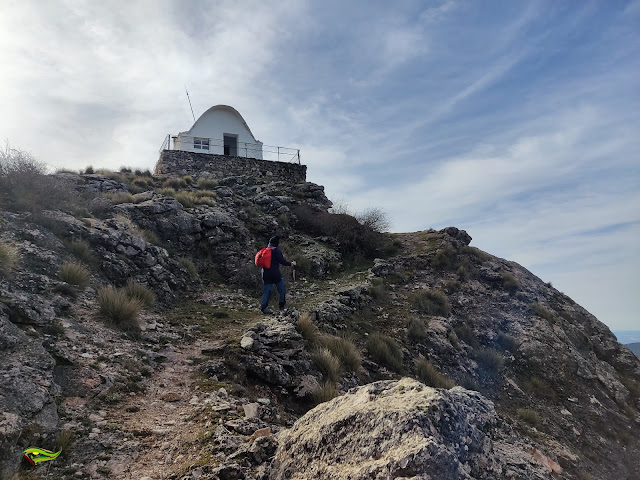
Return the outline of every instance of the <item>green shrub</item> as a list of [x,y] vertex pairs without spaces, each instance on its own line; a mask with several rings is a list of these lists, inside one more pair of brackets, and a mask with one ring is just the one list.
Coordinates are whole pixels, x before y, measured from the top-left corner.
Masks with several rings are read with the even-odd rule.
[[474,350],[474,357],[477,362],[487,371],[493,374],[497,373],[503,368],[504,362],[504,357],[497,351],[491,348],[482,348]]
[[142,304],[139,300],[130,298],[123,290],[114,288],[113,286],[100,288],[97,298],[99,316],[107,322],[113,324],[126,331],[134,331],[139,330],[138,319]]
[[321,384],[313,391],[312,396],[314,400],[317,404],[323,403],[331,400],[339,395],[337,387],[335,383],[330,381],[326,381]]
[[82,263],[76,262],[65,262],[61,267],[58,274],[59,277],[62,281],[80,288],[86,288],[90,283],[90,272]]
[[525,392],[538,397],[547,399],[553,402],[556,402],[558,397],[557,393],[547,381],[537,376],[531,376],[531,377],[523,379],[521,383],[522,388]]
[[19,260],[19,256],[18,251],[15,246],[0,241],[0,273],[8,274],[17,264]]
[[462,379],[460,383],[460,385],[464,388],[468,390],[479,391],[481,390],[480,387],[474,378],[468,375],[465,375]]
[[319,338],[320,343],[334,355],[346,369],[354,372],[359,370],[362,361],[360,353],[352,340],[347,338],[329,335],[325,335]]
[[319,333],[318,329],[313,322],[309,313],[305,313],[300,316],[297,326],[297,331],[301,334],[303,338],[312,344],[316,343],[319,337]]
[[326,380],[330,380],[334,382],[339,378],[341,371],[341,365],[339,360],[329,349],[322,347],[314,351],[311,356],[313,361]]
[[412,318],[407,321],[407,335],[410,340],[415,343],[425,339],[428,335],[427,329],[428,323],[426,320],[417,318]]
[[454,264],[457,254],[456,250],[449,246],[447,246],[443,249],[438,251],[430,263],[432,267],[437,269],[444,270],[451,268]]
[[441,290],[423,290],[413,294],[410,299],[419,312],[429,315],[440,316],[447,317],[451,311],[451,307],[446,295]]
[[141,302],[143,305],[150,306],[154,305],[156,301],[156,297],[155,293],[146,286],[136,282],[130,279],[126,285],[123,289],[126,295],[131,299],[135,299]]
[[427,360],[424,356],[420,355],[416,363],[416,374],[419,380],[423,382],[426,385],[436,388],[444,388],[449,389],[456,385],[453,380],[447,378],[436,369],[431,362]]
[[215,179],[211,177],[200,177],[197,182],[196,184],[198,188],[203,189],[209,189],[214,188],[218,186],[218,181]]
[[80,260],[88,264],[93,264],[97,262],[97,258],[90,244],[85,240],[81,239],[79,240],[74,240],[68,244],[69,250]]
[[555,322],[555,313],[552,311],[546,308],[538,302],[531,304],[531,311],[537,316],[551,322]]
[[491,257],[490,255],[475,247],[467,246],[463,246],[460,250],[460,254],[468,255],[470,256],[479,263],[482,263],[489,260]]
[[392,338],[386,335],[376,332],[369,336],[367,343],[367,349],[372,358],[377,362],[397,372],[401,372],[403,365],[403,357],[401,349],[397,342]]
[[521,288],[520,284],[514,276],[507,272],[501,272],[502,280],[502,284],[503,288],[511,294],[515,294],[514,293]]
[[175,189],[171,188],[160,188],[156,190],[156,193],[168,197],[174,197],[176,193],[177,193]]
[[534,427],[539,427],[541,420],[539,415],[536,411],[529,409],[521,408],[516,410],[516,416],[521,420],[525,422]]
[[464,265],[460,265],[457,269],[456,271],[456,275],[457,275],[460,281],[465,281],[469,279],[470,278],[470,274],[466,267]]
[[476,348],[479,344],[477,337],[473,329],[468,325],[464,324],[454,328],[455,333],[458,339],[462,340],[466,343],[473,348]]
[[369,288],[369,293],[373,299],[379,302],[383,302],[389,300],[390,296],[385,284],[384,280],[380,278],[373,278],[371,282],[371,286]]
[[178,261],[187,271],[192,279],[196,279],[198,276],[198,271],[196,267],[192,261],[188,258],[184,257],[178,257]]
[[505,351],[508,351],[514,354],[517,350],[519,345],[517,341],[514,337],[508,335],[502,332],[499,332],[497,338],[497,342],[501,349]]

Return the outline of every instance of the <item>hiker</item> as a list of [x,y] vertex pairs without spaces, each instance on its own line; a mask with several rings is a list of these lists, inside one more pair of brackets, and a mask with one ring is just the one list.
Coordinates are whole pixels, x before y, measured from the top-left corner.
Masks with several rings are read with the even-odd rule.
[[285,287],[283,278],[278,265],[293,266],[297,265],[295,261],[290,262],[285,259],[282,252],[278,247],[280,238],[276,235],[270,239],[267,248],[271,248],[271,267],[262,269],[262,275],[264,286],[261,304],[261,312],[266,315],[274,313],[268,306],[268,302],[273,285],[276,286],[279,296],[279,309],[283,310],[286,302],[285,295]]

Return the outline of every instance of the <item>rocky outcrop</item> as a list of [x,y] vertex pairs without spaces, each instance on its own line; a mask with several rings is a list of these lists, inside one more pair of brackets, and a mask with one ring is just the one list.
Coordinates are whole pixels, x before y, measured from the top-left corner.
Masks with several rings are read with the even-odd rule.
[[54,381],[53,374],[54,360],[47,352],[37,338],[32,337],[10,322],[0,303],[0,478],[7,478],[16,470],[21,460],[21,450],[28,447],[26,443],[35,435],[42,438],[54,431],[59,423],[55,396],[59,391]]
[[492,403],[477,393],[457,387],[449,391],[430,388],[414,380],[405,378],[399,381],[382,381],[354,389],[340,397],[317,407],[299,419],[291,429],[281,432],[278,436],[279,445],[272,466],[270,479],[288,478],[293,480],[314,478],[363,480],[408,478],[425,480],[435,478],[442,480],[512,478],[545,478],[549,470],[534,458],[527,443],[500,427],[498,417]]

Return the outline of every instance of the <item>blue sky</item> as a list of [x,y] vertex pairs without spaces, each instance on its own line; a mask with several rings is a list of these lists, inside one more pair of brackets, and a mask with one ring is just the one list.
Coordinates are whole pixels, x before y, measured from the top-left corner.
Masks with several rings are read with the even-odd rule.
[[0,81],[0,134],[15,147],[29,151],[55,168],[121,167],[153,168],[164,135],[188,129],[193,122],[183,87],[188,86],[196,117],[214,104],[230,104],[240,111],[255,135],[266,144],[300,148],[310,181],[324,185],[330,198],[355,210],[381,206],[393,221],[393,231],[412,231],[453,225],[468,231],[477,247],[521,264],[576,300],[613,329],[640,329],[640,1],[413,1],[149,2],[4,1],[0,22],[0,58],[4,66]]

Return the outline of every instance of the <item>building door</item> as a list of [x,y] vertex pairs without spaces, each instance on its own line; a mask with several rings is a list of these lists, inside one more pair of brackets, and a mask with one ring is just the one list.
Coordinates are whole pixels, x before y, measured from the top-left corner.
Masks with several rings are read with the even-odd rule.
[[223,134],[224,150],[224,155],[234,156],[238,156],[237,145],[237,135],[227,134]]

